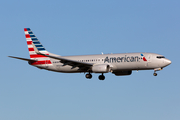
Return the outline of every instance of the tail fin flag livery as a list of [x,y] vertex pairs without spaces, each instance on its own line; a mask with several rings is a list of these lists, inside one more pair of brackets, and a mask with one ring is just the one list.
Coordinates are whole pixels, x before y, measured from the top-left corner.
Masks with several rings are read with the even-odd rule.
[[35,59],[39,61],[35,62],[33,62],[32,65],[40,65],[47,64],[45,65],[49,64],[47,65],[51,64],[52,66],[52,64],[49,58],[45,56],[37,54],[35,51],[36,48],[39,52],[45,53],[43,54],[49,55],[49,52],[47,51],[46,50],[37,38],[33,33],[30,28],[24,28],[25,35],[27,43],[28,49],[30,56],[31,59]]
[[[30,29],[31,28],[24,28],[25,35],[27,43],[30,56],[30,58],[36,58],[37,56],[36,57],[37,53],[36,54],[34,48],[33,43],[39,51],[46,53],[48,53],[46,50],[37,38]],[[43,57],[45,56],[40,56]]]
[[[156,70],[157,71],[161,70],[165,67],[171,64],[171,61],[167,59],[163,56],[158,54],[152,53],[130,53],[108,54],[91,55],[69,56],[62,56],[54,54],[48,52],[35,35],[31,30],[30,28],[24,28],[25,35],[29,53],[31,59],[18,57],[10,56],[9,57],[26,61],[28,61],[29,64],[38,68],[56,72],[71,73],[82,73],[80,72],[88,73],[84,76],[88,79],[92,79],[92,74],[90,73],[101,73],[101,75],[99,75],[99,80],[104,80],[105,78],[104,73],[106,73],[110,72],[118,76],[131,75],[132,71],[135,70],[154,70],[153,76],[157,76]],[[147,61],[146,57],[144,56],[149,56]]]

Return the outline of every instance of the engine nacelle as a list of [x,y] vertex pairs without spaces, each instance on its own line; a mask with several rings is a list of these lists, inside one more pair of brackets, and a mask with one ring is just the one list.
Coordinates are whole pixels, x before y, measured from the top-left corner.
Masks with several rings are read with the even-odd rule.
[[114,75],[118,76],[131,75],[132,73],[132,71],[114,71],[113,74],[116,74]]
[[108,73],[109,71],[109,65],[105,64],[97,64],[99,65],[95,65],[92,67],[92,71],[95,73]]

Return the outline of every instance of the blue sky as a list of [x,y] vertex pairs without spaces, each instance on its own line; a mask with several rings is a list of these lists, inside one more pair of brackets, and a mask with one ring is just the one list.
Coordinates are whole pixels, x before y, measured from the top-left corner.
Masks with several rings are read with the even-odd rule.
[[[23,1],[25,0],[14,1],[11,0],[7,1],[0,1],[0,21],[1,42],[0,94],[0,120],[47,120],[51,119],[56,120],[70,120],[74,119],[83,120],[115,120],[119,119],[128,120],[180,120],[180,87],[179,71],[180,31],[180,13],[180,1],[176,0],[148,0],[150,1],[138,0],[135,1],[131,0],[79,0],[73,1],[53,0],[49,1],[39,0]],[[31,66],[26,62],[9,58],[6,56],[11,55],[28,58],[29,56],[23,29],[27,27],[31,28],[34,33],[45,47],[50,52],[62,55],[82,55],[89,54],[114,53],[141,52],[151,52],[161,54],[172,61],[171,65],[159,72],[157,77],[152,76],[153,71],[134,71],[131,76],[122,77],[118,77],[110,73],[105,74],[106,80],[102,81],[98,80],[98,74],[93,74],[92,80],[87,80],[84,74],[75,74],[57,73],[38,69]]]

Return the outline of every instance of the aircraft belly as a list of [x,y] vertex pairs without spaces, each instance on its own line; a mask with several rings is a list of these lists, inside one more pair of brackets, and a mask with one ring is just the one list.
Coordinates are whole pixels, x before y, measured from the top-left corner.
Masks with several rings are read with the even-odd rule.
[[153,67],[151,63],[145,62],[138,62],[134,63],[130,62],[129,63],[125,63],[111,64],[112,67],[113,65],[112,70],[135,70],[148,69],[152,69]]
[[120,63],[116,64],[112,64],[113,67],[112,70],[134,70],[138,69],[138,67],[136,63]]

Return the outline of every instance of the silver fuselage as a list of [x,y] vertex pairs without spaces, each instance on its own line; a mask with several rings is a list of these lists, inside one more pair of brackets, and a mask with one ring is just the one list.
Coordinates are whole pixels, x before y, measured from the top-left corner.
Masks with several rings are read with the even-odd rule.
[[[59,57],[69,59],[81,62],[89,63],[93,63],[94,65],[99,64],[107,64],[110,66],[111,70],[111,72],[115,71],[137,70],[149,70],[158,68],[162,68],[161,69],[171,64],[171,61],[165,58],[157,58],[157,56],[161,56],[163,55],[152,53],[121,53],[119,54],[109,54],[91,55],[72,56],[61,56]],[[45,65],[47,64],[41,65],[37,65],[35,66],[42,69],[46,69],[52,71],[68,73],[87,72],[87,71],[80,70],[78,67],[74,67],[67,65],[65,65],[58,60],[50,58],[51,62],[52,60],[52,65]],[[143,60],[143,57],[147,58],[146,59],[146,61]],[[53,55],[58,57],[60,55],[57,55],[53,54]],[[141,56],[141,54],[142,54],[145,56]]]

